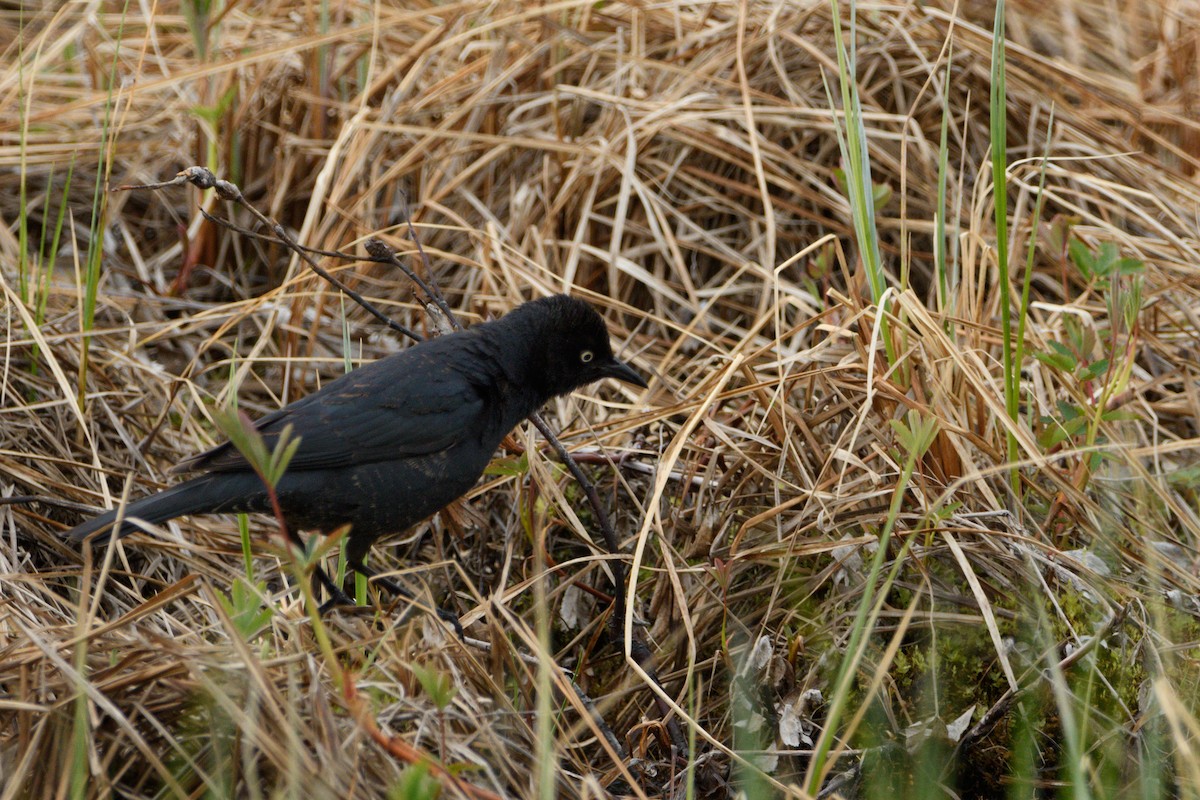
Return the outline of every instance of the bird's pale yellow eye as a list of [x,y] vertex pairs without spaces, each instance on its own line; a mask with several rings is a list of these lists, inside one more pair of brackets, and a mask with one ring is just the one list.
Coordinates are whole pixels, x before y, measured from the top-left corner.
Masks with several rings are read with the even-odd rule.
[[589,350],[585,350],[580,353],[580,359],[582,363],[588,363],[592,361],[594,357],[594,353]]

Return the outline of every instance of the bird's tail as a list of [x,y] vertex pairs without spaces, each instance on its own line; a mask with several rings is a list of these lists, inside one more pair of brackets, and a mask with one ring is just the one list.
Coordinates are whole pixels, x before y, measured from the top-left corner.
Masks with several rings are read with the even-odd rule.
[[121,538],[140,529],[134,519],[155,525],[186,514],[251,511],[264,510],[254,501],[252,485],[249,497],[243,495],[243,502],[231,501],[229,487],[222,486],[224,475],[204,475],[126,505],[123,520],[119,530],[113,528],[118,516],[118,509],[110,510],[67,531],[64,536],[75,541],[81,541],[96,532],[102,532],[93,538],[93,543],[102,545],[114,537]]

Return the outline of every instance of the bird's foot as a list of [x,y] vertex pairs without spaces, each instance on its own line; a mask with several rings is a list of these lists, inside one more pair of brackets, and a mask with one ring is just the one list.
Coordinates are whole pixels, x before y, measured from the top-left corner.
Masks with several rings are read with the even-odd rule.
[[318,614],[323,615],[335,608],[348,606],[353,607],[357,606],[356,601],[339,588],[334,587],[330,589],[330,598],[318,608]]
[[318,595],[322,585],[329,593],[330,599],[319,607],[318,612],[321,616],[337,606],[356,606],[355,601],[343,591],[337,583],[333,581],[321,566],[317,565],[314,569],[311,579],[314,597]]
[[465,643],[465,636],[463,628],[457,615],[453,612],[439,606],[435,608],[437,616],[452,627],[458,639]]
[[[434,606],[434,610],[437,616],[452,627],[458,639],[465,643],[465,634],[457,614],[439,606]],[[407,599],[411,602],[415,599],[411,593],[387,578],[377,577],[371,579],[395,597]]]
[[[351,565],[355,570],[367,576],[370,581],[386,591],[394,597],[406,599],[410,601],[415,599],[413,594],[392,580],[368,570],[364,565]],[[465,634],[458,616],[453,612],[435,605],[434,610],[439,618],[451,626],[459,640],[465,642]]]

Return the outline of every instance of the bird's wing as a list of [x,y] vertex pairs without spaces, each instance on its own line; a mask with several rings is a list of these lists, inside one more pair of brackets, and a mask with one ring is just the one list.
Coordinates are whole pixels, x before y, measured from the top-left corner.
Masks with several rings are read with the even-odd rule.
[[[269,449],[273,447],[283,429],[290,424],[301,442],[288,470],[326,469],[434,453],[454,445],[479,426],[478,421],[485,412],[485,400],[471,382],[444,364],[436,364],[426,354],[409,351],[360,368],[328,384],[324,388],[258,420],[255,424]],[[246,459],[228,442],[179,464],[176,471],[227,471],[247,469]]]

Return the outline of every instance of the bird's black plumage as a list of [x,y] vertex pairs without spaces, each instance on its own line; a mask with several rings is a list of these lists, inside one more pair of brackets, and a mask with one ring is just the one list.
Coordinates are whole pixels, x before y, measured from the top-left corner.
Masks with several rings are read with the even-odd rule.
[[[301,442],[276,490],[289,529],[331,532],[349,524],[347,551],[349,565],[366,573],[362,560],[375,540],[384,535],[401,532],[465,494],[479,478],[502,439],[520,422],[550,399],[608,376],[643,387],[647,384],[630,367],[613,356],[603,319],[584,301],[559,295],[525,303],[502,318],[421,343],[355,370],[255,423],[270,449],[288,424]],[[183,462],[176,470],[198,475],[165,491],[128,504],[120,531],[111,530],[118,513],[112,510],[71,529],[66,535],[78,541],[96,533],[95,542],[137,530],[133,518],[156,524],[187,514],[269,511],[269,499],[263,483],[238,450],[226,443]]]

